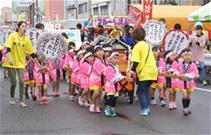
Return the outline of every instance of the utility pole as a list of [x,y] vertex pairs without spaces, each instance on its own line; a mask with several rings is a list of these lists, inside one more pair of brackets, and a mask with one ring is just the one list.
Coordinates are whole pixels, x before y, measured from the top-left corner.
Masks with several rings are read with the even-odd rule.
[[76,12],[75,10],[76,18],[77,20],[78,18],[78,4],[77,0],[75,0],[75,8]]
[[91,5],[91,3],[92,5],[91,0],[88,0],[88,16],[91,17],[92,15],[92,10]]
[[36,13],[35,11],[36,15],[36,22],[39,22],[39,11],[38,4],[38,0],[34,1],[36,2],[36,7],[35,5]]

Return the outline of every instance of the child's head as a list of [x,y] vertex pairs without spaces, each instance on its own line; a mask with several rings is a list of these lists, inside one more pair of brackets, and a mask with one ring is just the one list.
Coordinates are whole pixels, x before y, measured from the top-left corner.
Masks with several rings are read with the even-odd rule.
[[181,24],[177,23],[174,25],[174,29],[177,30],[181,30],[182,29]]
[[195,24],[195,28],[197,36],[203,35],[202,34],[202,29],[203,31],[202,23],[198,22]]
[[192,54],[191,50],[187,48],[188,49],[184,49],[181,53],[182,54],[180,54],[184,61],[186,62],[190,62],[192,58]]
[[80,50],[79,52],[78,50],[77,57],[77,58],[79,61],[83,59],[83,54],[86,52],[84,50]]
[[165,61],[168,63],[170,63],[176,60],[176,56],[174,52],[172,50],[168,50],[168,52],[167,50],[164,56],[165,56]]
[[82,45],[82,49],[85,50],[86,50],[90,47],[90,43],[87,41],[85,41]]
[[84,55],[84,60],[90,64],[93,64],[94,58],[94,56],[92,52],[88,51],[89,52],[85,52]]
[[103,58],[104,53],[103,48],[99,45],[98,45],[94,47],[94,52],[95,56],[100,57],[98,58]]
[[73,48],[68,48],[68,54],[73,57],[75,53]]
[[109,55],[109,60],[111,64],[117,65],[119,61],[120,57],[119,59],[119,53],[117,52],[112,52],[110,56]]
[[155,58],[159,58],[160,56],[160,51],[161,53],[160,49],[160,46],[156,46],[152,48],[153,54]]
[[73,48],[74,50],[76,46],[75,42],[69,42],[68,46],[68,50]]
[[112,51],[112,47],[108,44],[109,45],[105,44],[107,45],[103,45],[104,57],[107,58],[111,55]]

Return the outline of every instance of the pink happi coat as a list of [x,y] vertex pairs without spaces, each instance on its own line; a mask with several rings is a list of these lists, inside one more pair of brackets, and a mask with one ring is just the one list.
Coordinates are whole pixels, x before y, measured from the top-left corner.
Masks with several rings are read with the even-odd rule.
[[[157,67],[158,69],[158,71],[159,73],[166,72],[166,64],[164,59],[163,58],[159,58]],[[159,84],[163,84],[165,87],[166,83],[166,78],[162,75],[158,75],[157,83]]]
[[[49,61],[49,64],[51,71],[50,75],[52,79],[58,78],[57,77],[57,72],[56,74],[57,68],[56,70],[57,66],[56,68],[56,62],[54,60],[50,60],[52,61]],[[62,58],[58,59],[60,60],[59,71],[60,69],[60,80],[62,77],[62,70],[64,67],[64,59]]]
[[4,63],[6,59],[7,48],[6,50],[5,46],[2,50],[2,61],[0,62]]
[[73,57],[68,54],[67,54],[64,59],[63,66],[64,64],[63,68],[64,67],[70,66],[71,62],[75,59]]
[[[191,46],[189,46],[190,49],[193,55],[192,54],[192,59],[195,61],[202,61],[204,60],[205,52],[204,54],[204,49],[206,45],[207,39],[205,35],[203,35],[199,37],[195,36],[197,35],[192,35],[191,34],[190,39]],[[199,45],[198,47],[197,43],[198,41]]]
[[190,80],[186,81],[186,88],[185,86],[185,82],[184,80],[180,80],[179,83],[179,88],[182,89],[192,89],[196,87],[196,83],[194,79],[194,78],[198,77],[199,72],[195,63],[193,62],[188,63],[188,70],[185,74],[185,70],[184,66],[185,66],[184,62],[180,62],[178,66],[178,68],[180,75],[182,75],[189,74],[193,76],[193,79],[188,79]]
[[80,74],[79,72],[80,76],[80,85],[82,89],[88,89],[89,87],[89,77],[92,69],[92,65],[91,65],[85,61],[84,62],[80,64],[79,69]]
[[51,70],[49,66],[46,67],[44,75],[45,79],[45,82],[42,81],[44,81],[43,78],[42,73],[40,71],[41,68],[35,63],[34,67],[35,65],[35,70],[36,74],[35,72],[36,75],[35,80],[37,84],[44,84],[48,85],[49,84],[50,76],[50,72],[49,71]]
[[103,59],[101,59],[97,57],[95,57],[95,58],[92,69],[89,79],[89,87],[95,86],[99,86],[100,87],[101,85],[102,80],[101,82],[101,76],[104,74],[106,66],[105,65]]
[[[174,61],[170,66],[169,70],[167,67],[167,63],[166,66],[166,71],[170,71],[174,74],[178,74],[179,73],[178,68],[178,62],[176,61]],[[179,79],[175,77],[176,78],[171,78],[171,88],[179,88]]]
[[[123,77],[119,71],[118,67],[114,65],[110,65],[110,64],[106,67],[105,72],[105,92],[108,93],[114,93],[119,92],[120,88],[119,84],[117,83],[123,79]],[[115,82],[116,83],[118,84],[116,88],[115,86]]]
[[36,74],[35,68],[35,64],[32,62],[31,64],[27,59],[26,64],[27,67],[28,65],[28,68],[31,66],[31,69],[27,69],[24,70],[24,81],[26,81],[30,80],[29,72],[31,71],[33,75],[33,79],[31,80],[35,80]]
[[63,66],[63,68],[67,70],[67,74],[69,78],[70,77],[72,72],[68,70],[71,70],[69,69],[72,65],[74,58],[68,54],[67,54],[64,59]]
[[80,63],[77,59],[76,57],[72,62],[73,63],[70,63],[72,71],[71,79],[71,83],[74,84],[79,84],[80,83],[80,79],[79,70]]

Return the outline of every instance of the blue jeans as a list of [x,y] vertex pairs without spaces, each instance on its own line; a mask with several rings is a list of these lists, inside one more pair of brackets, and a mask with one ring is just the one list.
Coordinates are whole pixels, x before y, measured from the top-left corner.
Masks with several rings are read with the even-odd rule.
[[149,93],[150,89],[150,84],[151,86],[152,81],[138,81],[137,84],[138,85],[137,90],[137,95],[138,95],[142,111],[143,109],[147,109],[150,105],[150,97]]
[[199,63],[200,73],[199,71],[200,76],[200,78],[199,76],[200,81],[205,81],[206,79],[206,71],[205,66],[203,61],[200,61]]

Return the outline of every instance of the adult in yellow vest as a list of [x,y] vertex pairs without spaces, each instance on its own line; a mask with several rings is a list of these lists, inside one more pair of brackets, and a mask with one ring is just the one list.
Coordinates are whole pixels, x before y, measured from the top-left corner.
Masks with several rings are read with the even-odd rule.
[[32,44],[30,40],[25,34],[27,25],[26,26],[26,22],[22,21],[21,20],[18,24],[18,26],[16,32],[10,34],[10,35],[5,44],[5,46],[7,50],[6,58],[4,63],[3,66],[4,67],[8,68],[8,75],[10,79],[11,83],[10,90],[10,94],[11,98],[9,102],[12,105],[16,103],[15,100],[14,95],[15,97],[15,90],[17,81],[16,78],[16,74],[18,75],[19,85],[19,105],[22,107],[26,107],[27,105],[23,102],[24,82],[23,78],[25,65],[26,59],[26,54],[29,54],[32,58],[36,58],[36,54],[34,52],[34,48],[33,50]]
[[144,41],[145,37],[145,31],[142,27],[134,29],[132,36],[136,43],[132,51],[132,55],[131,60],[133,64],[130,74],[132,72],[136,73],[137,78],[137,82],[136,82],[138,86],[137,89],[137,95],[138,95],[141,106],[142,112],[141,110],[140,115],[145,116],[149,115],[150,111],[149,104],[150,106],[150,100],[149,89],[152,82],[157,80],[158,73],[155,59],[154,58],[151,47],[148,43]]

